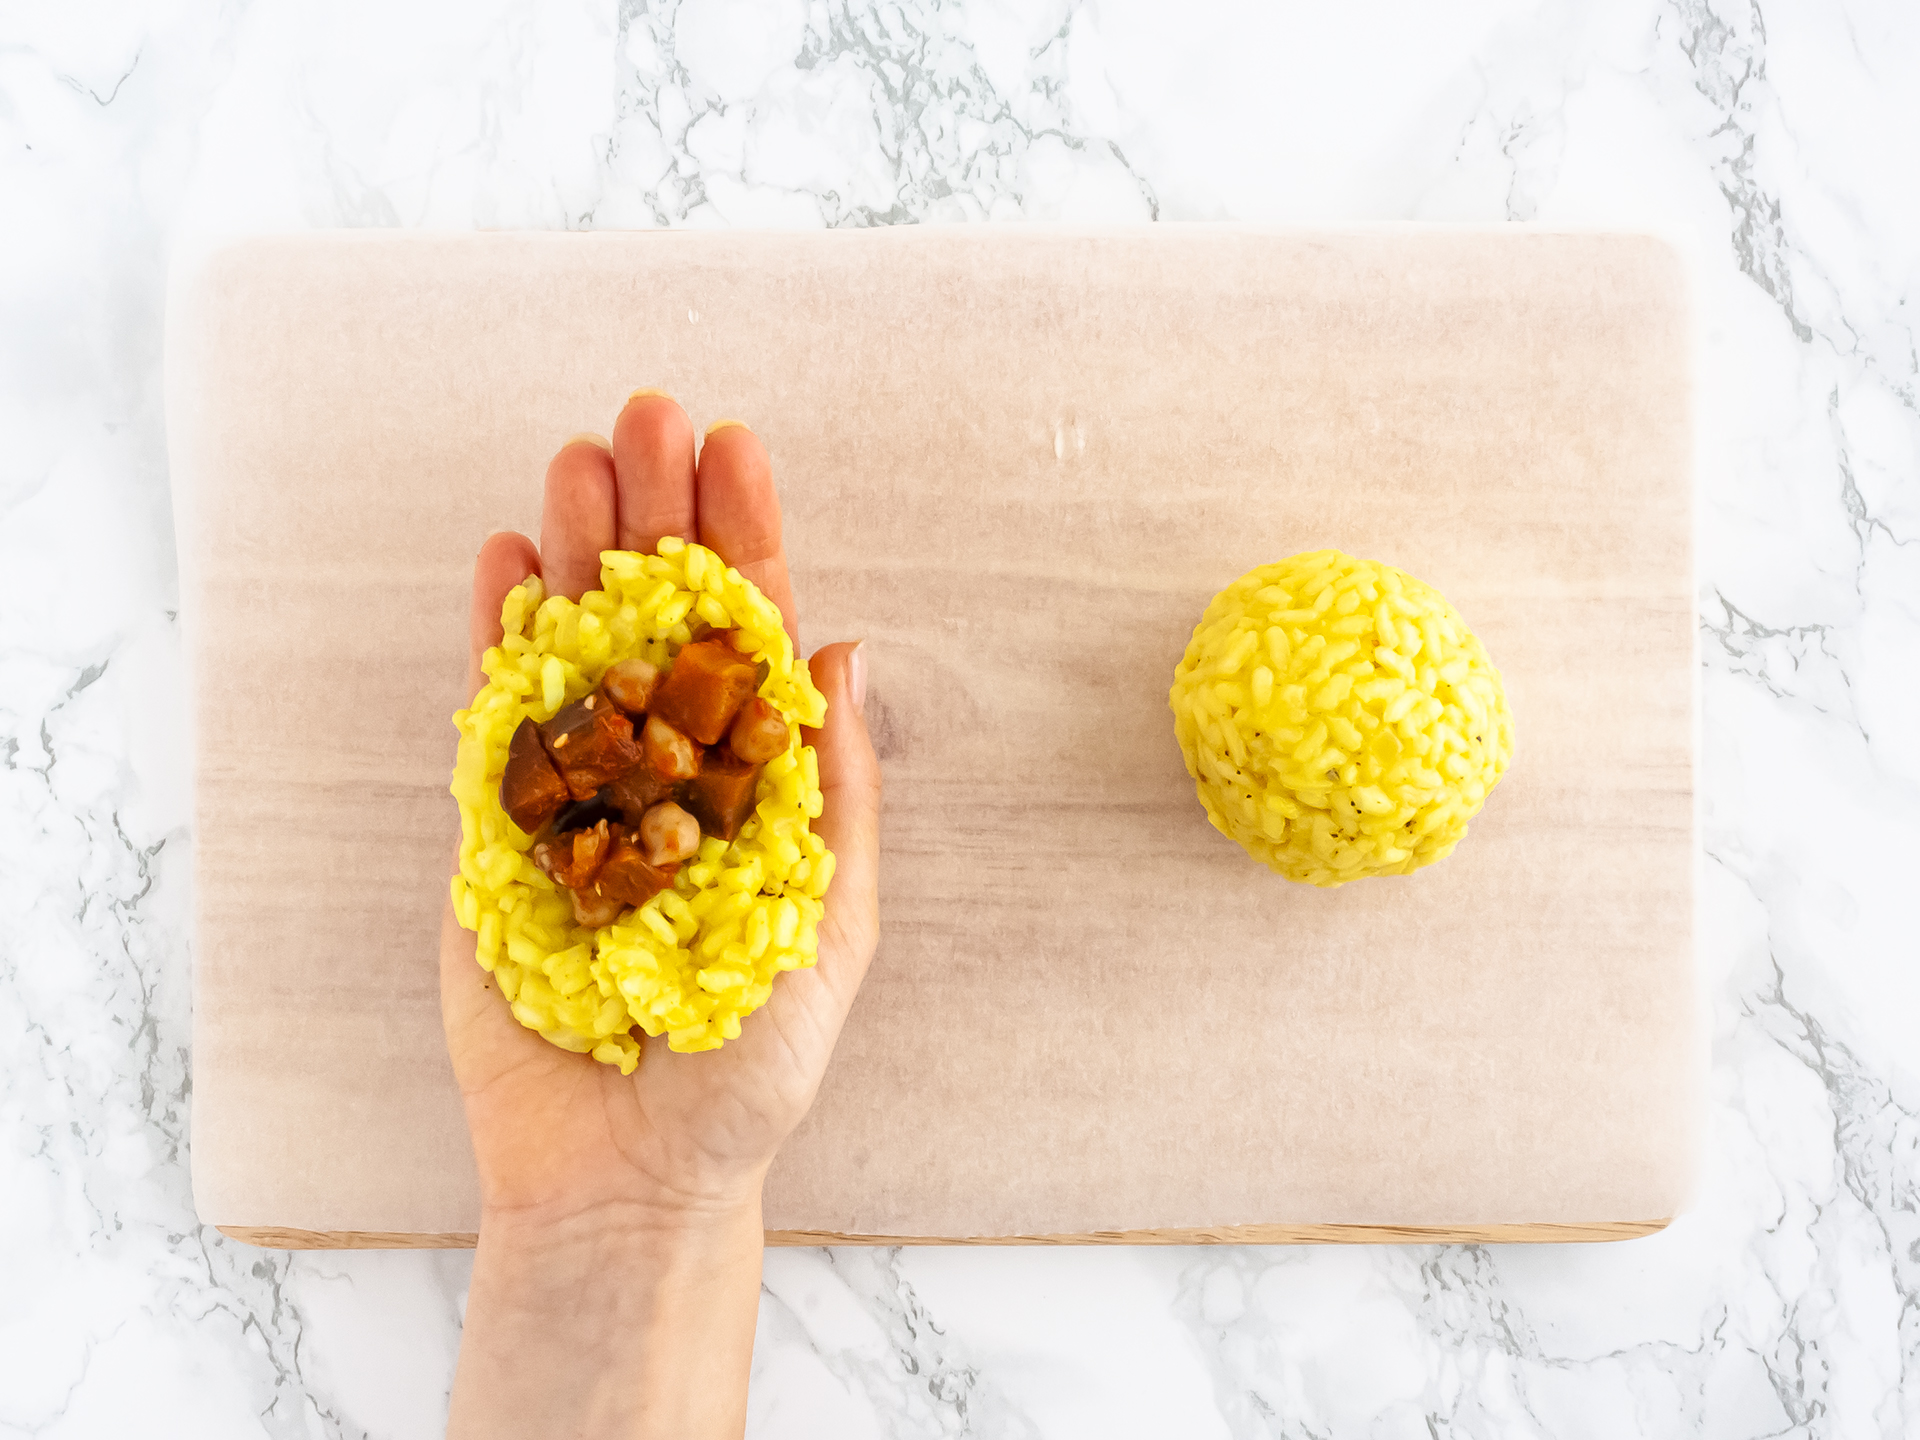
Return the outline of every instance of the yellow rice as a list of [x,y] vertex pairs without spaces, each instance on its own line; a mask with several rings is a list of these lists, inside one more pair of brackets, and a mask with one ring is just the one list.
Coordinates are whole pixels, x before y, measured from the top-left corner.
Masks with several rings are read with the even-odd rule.
[[503,813],[498,792],[511,737],[524,716],[539,722],[593,690],[609,664],[635,655],[661,665],[691,639],[690,622],[736,627],[752,638],[751,657],[770,666],[759,693],[794,723],[817,728],[827,705],[783,628],[781,612],[748,581],[705,548],[667,537],[653,556],[615,550],[602,553],[601,587],[576,602],[546,593],[536,577],[511,591],[502,609],[503,641],[484,655],[485,686],[453,719],[461,735],[450,789],[460,805],[463,835],[452,897],[459,923],[477,933],[477,961],[493,974],[517,1021],[558,1045],[632,1072],[641,1055],[633,1026],[683,1052],[711,1049],[739,1036],[741,1019],[768,1000],[776,973],[814,964],[817,928],[835,860],[808,823],[822,812],[816,755],[794,732],[787,752],[767,763],[759,784],[756,809],[732,844],[707,836],[673,887],[596,931],[576,925],[569,899],[530,859],[532,840]]
[[1371,875],[1406,875],[1449,854],[1512,759],[1514,726],[1499,674],[1456,610],[1437,591],[1397,568],[1325,550],[1254,568],[1211,601],[1179,662],[1170,695],[1178,740],[1201,802],[1214,826],[1288,879],[1329,887]]

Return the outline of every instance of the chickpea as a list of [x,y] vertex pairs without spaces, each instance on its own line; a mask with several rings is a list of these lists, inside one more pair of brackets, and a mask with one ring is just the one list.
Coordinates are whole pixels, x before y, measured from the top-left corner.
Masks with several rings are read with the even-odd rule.
[[739,711],[729,733],[729,745],[739,758],[754,764],[764,763],[784,752],[789,745],[789,728],[785,717],[767,700],[757,696],[748,700]]
[[651,806],[643,816],[639,829],[639,836],[643,852],[648,863],[656,867],[666,867],[676,865],[695,854],[700,844],[701,832],[696,818],[671,800]]
[[669,780],[688,779],[699,773],[702,752],[693,740],[657,716],[649,716],[643,731],[643,747],[646,763],[658,777]]
[[612,922],[627,906],[622,900],[592,892],[568,891],[578,925],[591,929],[597,929]]
[[622,660],[609,667],[602,677],[602,686],[615,705],[630,715],[644,714],[661,677],[660,669],[644,659],[635,657]]

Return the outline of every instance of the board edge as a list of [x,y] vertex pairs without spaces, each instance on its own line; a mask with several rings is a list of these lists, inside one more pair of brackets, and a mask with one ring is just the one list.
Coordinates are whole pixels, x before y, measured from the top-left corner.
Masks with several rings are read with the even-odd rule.
[[[767,1230],[765,1244],[770,1247],[891,1246],[1282,1245],[1319,1244],[1511,1244],[1606,1243],[1635,1239],[1658,1233],[1672,1223],[1672,1216],[1653,1220],[1513,1223],[1447,1226],[1328,1224],[1265,1224],[972,1237],[881,1235],[811,1230]],[[437,1249],[473,1248],[479,1238],[472,1232],[317,1231],[285,1227],[220,1225],[214,1228],[229,1238],[258,1248],[284,1250]]]

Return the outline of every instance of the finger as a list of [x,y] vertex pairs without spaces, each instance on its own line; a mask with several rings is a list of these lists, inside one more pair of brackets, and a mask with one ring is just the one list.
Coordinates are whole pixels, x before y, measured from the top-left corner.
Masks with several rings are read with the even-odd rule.
[[797,639],[796,613],[783,543],[780,507],[765,446],[749,428],[738,422],[722,422],[708,432],[699,457],[696,484],[699,540],[756,585],[781,611],[789,634]]
[[476,558],[470,609],[470,659],[467,694],[476,695],[482,683],[481,660],[486,650],[502,641],[501,610],[508,592],[530,576],[541,574],[540,556],[530,539],[515,532],[496,532],[483,543]]
[[850,1005],[874,952],[878,936],[878,868],[881,774],[865,718],[866,656],[860,643],[841,643],[822,648],[810,661],[811,674],[829,703],[822,727],[803,731],[803,739],[815,748],[824,806],[814,828],[837,858],[827,897],[817,969],[845,1006]]
[[613,458],[618,484],[618,548],[651,553],[663,536],[671,535],[688,540],[696,539],[695,450],[692,424],[677,401],[656,390],[639,390],[630,396],[614,427]]
[[614,464],[604,439],[584,434],[567,442],[550,462],[546,477],[540,544],[549,591],[575,599],[599,584],[601,551],[616,547],[616,489]]

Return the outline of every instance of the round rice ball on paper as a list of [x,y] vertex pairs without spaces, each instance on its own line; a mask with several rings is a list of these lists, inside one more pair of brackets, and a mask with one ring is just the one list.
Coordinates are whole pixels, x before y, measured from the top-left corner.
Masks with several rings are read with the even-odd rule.
[[1177,737],[1200,800],[1214,826],[1288,879],[1330,887],[1368,876],[1406,874],[1448,856],[1512,759],[1514,727],[1499,673],[1457,612],[1435,589],[1393,567],[1326,549],[1258,567],[1234,582],[1211,601],[1178,664],[1170,696]]
[[[555,1044],[631,1072],[640,1058],[639,1033],[666,1036],[673,1051],[706,1051],[739,1036],[741,1020],[768,1000],[778,972],[811,966],[834,858],[809,825],[823,806],[815,754],[795,726],[818,727],[827,707],[784,629],[779,609],[711,550],[668,537],[654,555],[604,551],[600,587],[575,602],[545,593],[537,577],[514,589],[503,604],[503,642],[484,655],[485,686],[454,719],[461,736],[450,789],[459,803],[463,835],[451,896],[459,923],[477,934],[477,961],[493,974],[516,1019]],[[699,641],[724,659],[738,655],[755,710],[775,737],[756,771],[723,750],[738,730],[707,751],[738,769],[734,838],[688,828],[673,868],[645,870],[638,848],[642,825],[612,822],[613,846],[627,845],[635,868],[665,887],[616,913],[604,923],[583,924],[576,896],[555,880],[582,851],[552,844],[555,821],[524,831],[503,806],[502,785],[517,732],[538,766],[552,762],[570,716],[620,724],[623,755],[646,754],[636,723],[605,702],[620,674],[649,674],[663,696],[683,650]],[[588,801],[573,793],[569,803],[607,805],[605,789]]]

